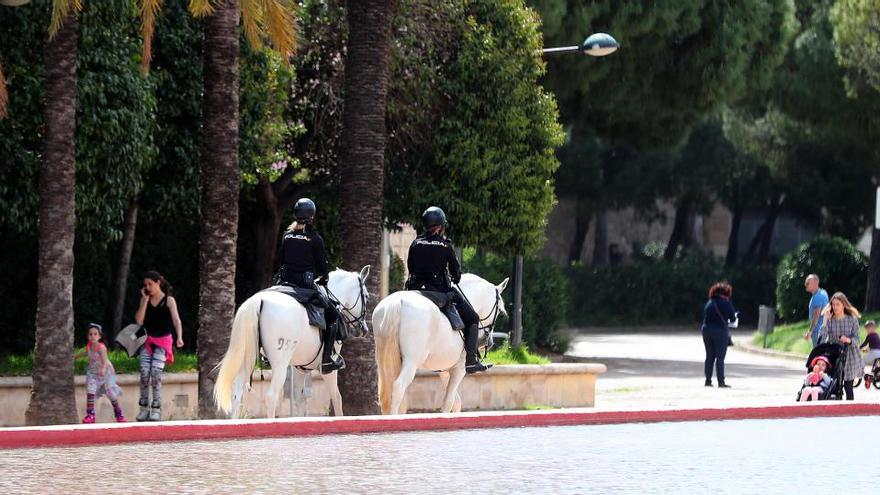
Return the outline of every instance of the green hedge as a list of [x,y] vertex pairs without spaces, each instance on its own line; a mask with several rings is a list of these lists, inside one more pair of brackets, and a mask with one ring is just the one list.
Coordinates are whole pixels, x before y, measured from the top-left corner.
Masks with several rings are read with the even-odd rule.
[[727,280],[734,288],[733,301],[740,313],[741,323],[750,324],[757,323],[758,305],[775,305],[775,271],[773,265],[758,265],[726,267],[719,261],[701,258],[685,259],[672,262],[641,260],[631,264],[599,267],[575,266],[566,271],[572,289],[569,307],[569,322],[573,325],[628,325],[651,324],[699,324],[710,285],[720,280]]
[[[523,341],[533,348],[537,346],[549,349],[555,352],[564,352],[568,350],[570,339],[567,334],[559,330],[566,322],[566,303],[569,299],[569,286],[562,269],[550,260],[538,258],[528,258],[524,260],[523,271],[522,308]],[[500,283],[505,277],[512,277],[503,295],[508,312],[512,312],[513,302],[513,276],[514,259],[489,254],[480,256],[472,249],[465,249],[463,255],[463,271],[477,274],[495,284]],[[509,329],[510,324],[509,319],[501,315],[496,325],[497,329]]]
[[860,308],[865,300],[867,279],[868,257],[845,239],[834,237],[818,237],[802,244],[784,256],[778,267],[776,295],[777,301],[777,312],[784,321],[797,321],[805,318],[808,313],[807,306],[811,296],[804,290],[804,282],[807,275],[815,272],[820,278],[820,286],[828,292],[829,297],[835,292],[840,291],[845,293],[852,304]]

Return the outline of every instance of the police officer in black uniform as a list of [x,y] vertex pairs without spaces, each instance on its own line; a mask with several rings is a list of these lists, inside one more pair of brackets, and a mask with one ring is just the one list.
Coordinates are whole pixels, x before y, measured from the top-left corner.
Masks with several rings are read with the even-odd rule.
[[409,249],[407,265],[410,276],[406,285],[407,290],[423,290],[447,293],[452,293],[454,302],[465,325],[466,372],[470,374],[487,370],[493,365],[480,363],[478,349],[479,317],[460,291],[451,285],[450,280],[456,284],[461,280],[461,268],[451,242],[443,236],[446,224],[446,215],[439,207],[430,207],[421,215],[425,232],[414,240]]
[[[326,287],[329,276],[329,269],[323,239],[314,228],[313,224],[316,211],[315,203],[306,197],[297,201],[294,207],[295,222],[290,225],[284,235],[282,243],[281,265],[279,273],[279,282],[306,289],[317,290],[316,283]],[[331,301],[318,292],[324,303],[326,327],[323,338],[323,348],[321,372],[325,374],[346,367],[343,358],[335,353],[334,345],[340,319],[339,313]]]

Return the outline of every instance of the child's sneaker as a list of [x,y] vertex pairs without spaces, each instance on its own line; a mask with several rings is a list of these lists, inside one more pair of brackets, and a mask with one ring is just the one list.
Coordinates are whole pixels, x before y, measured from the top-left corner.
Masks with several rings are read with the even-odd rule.
[[118,423],[122,423],[126,422],[125,416],[121,414],[117,414],[119,415],[116,415],[116,422]]
[[87,415],[83,418],[82,423],[87,424],[91,424],[95,423],[95,415],[94,411],[87,411]]

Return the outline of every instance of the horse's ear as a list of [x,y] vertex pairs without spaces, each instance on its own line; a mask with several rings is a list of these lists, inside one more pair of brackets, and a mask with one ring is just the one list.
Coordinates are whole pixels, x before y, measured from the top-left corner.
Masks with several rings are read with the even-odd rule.
[[507,285],[509,281],[509,277],[504,279],[501,283],[496,286],[497,289],[499,294],[503,292]]
[[359,277],[362,281],[366,281],[371,269],[371,265],[365,265],[360,272]]

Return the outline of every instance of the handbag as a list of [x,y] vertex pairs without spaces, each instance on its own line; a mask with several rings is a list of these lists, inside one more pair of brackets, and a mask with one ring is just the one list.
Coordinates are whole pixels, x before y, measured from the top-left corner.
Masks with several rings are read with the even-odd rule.
[[146,331],[142,325],[130,324],[123,328],[116,336],[115,341],[126,350],[127,354],[131,357],[135,357],[139,353],[147,338]]

